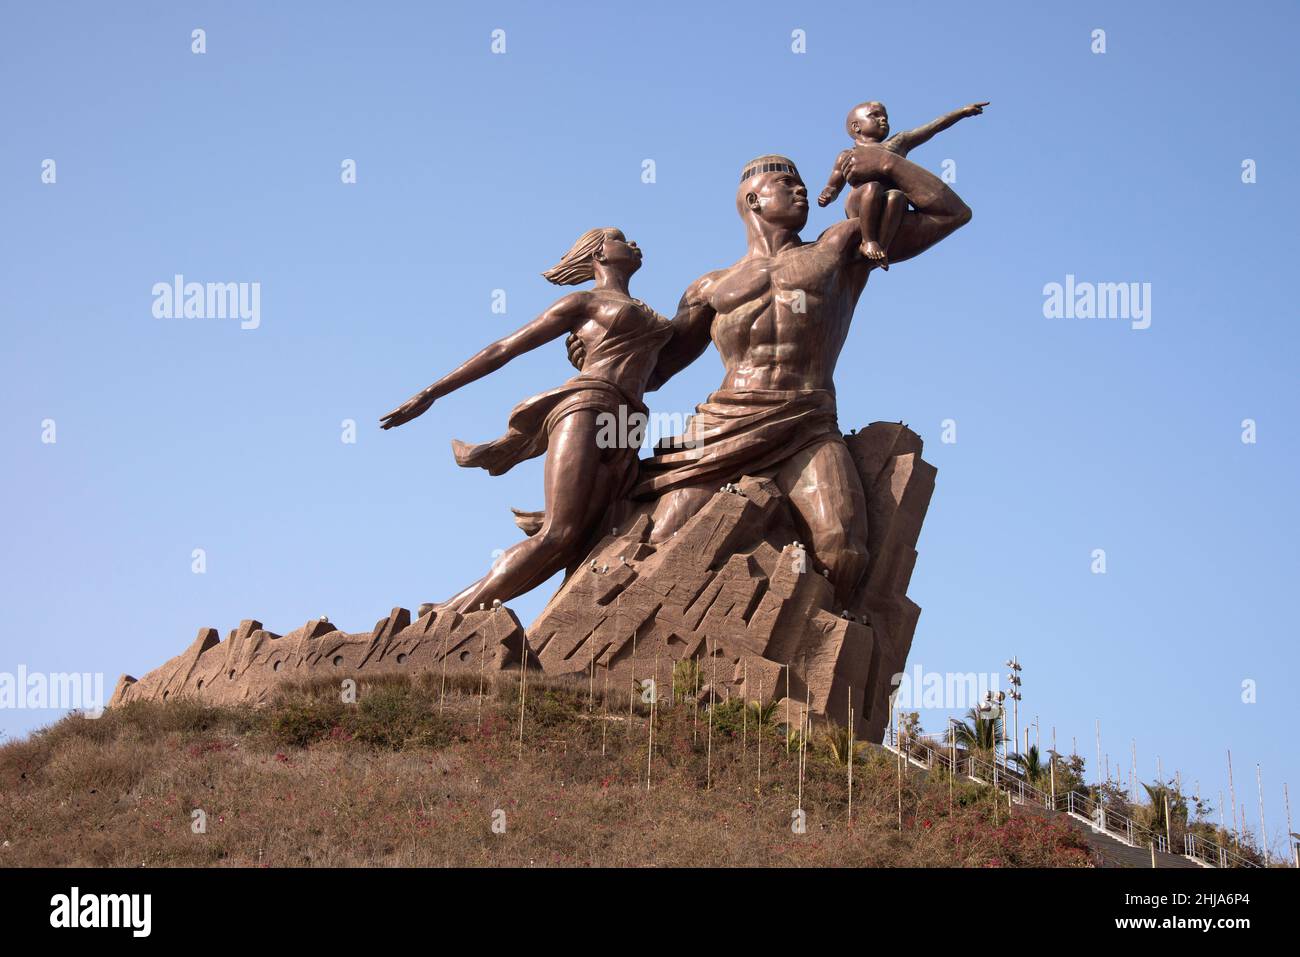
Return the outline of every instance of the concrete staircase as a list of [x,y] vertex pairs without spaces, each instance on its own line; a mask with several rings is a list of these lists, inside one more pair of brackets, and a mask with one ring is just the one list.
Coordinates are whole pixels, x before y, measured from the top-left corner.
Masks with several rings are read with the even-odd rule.
[[1049,819],[1057,819],[1064,815],[1078,823],[1088,844],[1097,854],[1103,867],[1126,868],[1180,868],[1195,869],[1209,866],[1193,859],[1178,855],[1157,851],[1153,860],[1151,848],[1132,846],[1095,827],[1081,817],[1064,811],[1053,811],[1026,801],[1018,806],[1022,812]]
[[[995,784],[998,790],[1009,795],[1012,805],[1019,807],[1022,812],[1049,819],[1065,816],[1077,823],[1090,847],[1095,851],[1101,866],[1120,868],[1214,868],[1211,864],[1195,858],[1158,849],[1153,856],[1149,842],[1154,841],[1163,847],[1163,837],[1139,836],[1137,827],[1115,827],[1116,816],[1111,814],[1107,823],[1112,829],[1130,834],[1134,839],[1132,843],[1100,827],[1087,816],[1083,801],[1077,807],[1071,798],[1067,807],[1051,808],[1049,797],[1014,776],[1000,775],[994,769],[969,759],[957,761],[958,775],[991,786]],[[915,772],[925,774],[935,762],[947,768],[952,762],[947,752],[922,746],[920,758],[911,748],[900,749],[891,728],[881,746],[886,751],[904,758]]]

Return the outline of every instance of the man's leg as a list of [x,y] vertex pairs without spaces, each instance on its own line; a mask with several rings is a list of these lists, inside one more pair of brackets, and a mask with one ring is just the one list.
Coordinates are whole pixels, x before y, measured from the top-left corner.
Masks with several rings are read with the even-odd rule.
[[675,489],[666,493],[656,502],[652,516],[652,529],[650,543],[658,544],[667,540],[707,503],[718,489],[714,487],[697,486]]
[[793,456],[777,472],[776,481],[791,504],[797,526],[807,539],[814,561],[827,570],[835,591],[836,602],[843,610],[859,586],[868,565],[866,500],[859,475],[848,450],[840,439],[828,439]]

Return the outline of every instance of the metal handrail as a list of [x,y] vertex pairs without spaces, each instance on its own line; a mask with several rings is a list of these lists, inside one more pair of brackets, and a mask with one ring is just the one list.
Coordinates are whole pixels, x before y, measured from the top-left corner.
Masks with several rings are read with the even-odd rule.
[[1058,806],[1064,797],[1066,812],[1088,823],[1094,828],[1135,847],[1146,847],[1154,845],[1158,852],[1169,853],[1168,844],[1165,836],[1148,828],[1113,810],[1105,808],[1103,804],[1076,791],[1070,791],[1058,796]]
[[[956,772],[1010,794],[1022,804],[1032,802],[1053,811],[1064,811],[1087,823],[1094,828],[1134,847],[1150,847],[1153,843],[1158,852],[1171,853],[1166,836],[1148,828],[1079,792],[1071,790],[1053,796],[1031,785],[1018,773],[1007,767],[984,761],[968,753],[965,759],[956,761]],[[915,735],[903,740],[897,729],[891,727],[886,730],[885,748],[927,768],[937,765],[954,771],[951,744],[944,743],[940,735]],[[1184,856],[1215,867],[1258,867],[1262,866],[1227,848],[1189,832],[1184,835]],[[936,748],[926,743],[927,739],[941,746]],[[915,758],[915,752],[922,754],[923,762]]]
[[1259,868],[1263,865],[1246,858],[1228,848],[1189,832],[1184,835],[1184,855],[1211,866],[1223,868],[1237,867],[1246,868]]
[[[1053,796],[1030,784],[1018,773],[968,754],[964,761],[957,761],[959,773],[964,764],[965,776],[1010,795],[1021,804],[1031,803],[1055,811],[1062,810],[1084,821],[1094,828],[1132,846],[1155,846],[1157,851],[1168,853],[1166,837],[1150,829],[1084,795],[1072,790]],[[937,764],[949,769],[953,767],[950,746],[941,751],[931,747],[919,735],[904,742],[895,728],[888,728],[884,747],[911,760],[916,760],[913,752],[919,752],[924,758],[924,766],[932,768]]]

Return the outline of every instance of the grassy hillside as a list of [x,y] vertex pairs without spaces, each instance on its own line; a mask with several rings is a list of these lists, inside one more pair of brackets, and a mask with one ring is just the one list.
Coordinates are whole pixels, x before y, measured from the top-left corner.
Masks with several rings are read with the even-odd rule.
[[629,713],[630,689],[589,698],[586,683],[562,683],[530,675],[524,702],[522,744],[518,676],[489,678],[481,696],[477,677],[448,678],[445,696],[437,674],[360,684],[354,704],[344,704],[337,685],[296,688],[265,709],[204,707],[184,701],[127,705],[94,720],[74,716],[0,749],[0,866],[62,865],[167,866],[255,865],[574,866],[1086,866],[1093,862],[1077,826],[1008,810],[986,787],[903,769],[893,755],[865,745],[854,749],[852,822],[848,815],[847,741],[827,730],[811,735],[801,790],[806,832],[792,831],[792,815],[801,802],[798,741],[788,753],[782,715],[720,702],[712,711],[681,702],[656,706],[650,748],[651,715],[640,699]]

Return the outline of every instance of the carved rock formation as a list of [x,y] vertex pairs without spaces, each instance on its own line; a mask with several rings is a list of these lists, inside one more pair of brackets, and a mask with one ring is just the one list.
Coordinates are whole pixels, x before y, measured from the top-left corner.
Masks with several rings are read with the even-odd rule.
[[514,614],[505,607],[463,615],[448,611],[436,617],[429,612],[412,624],[409,610],[397,607],[369,633],[344,634],[322,617],[282,636],[266,631],[258,621],[246,620],[221,643],[215,629],[205,627],[187,650],[138,680],[124,674],[119,681],[108,706],[139,700],[171,700],[183,696],[210,704],[265,703],[281,683],[434,671],[460,671],[473,670],[498,671],[519,663],[524,631]]
[[[868,505],[870,562],[862,585],[843,615],[833,611],[832,588],[800,544],[784,497],[770,479],[750,476],[722,489],[666,543],[649,543],[650,520],[643,512],[617,534],[606,536],[568,578],[526,634],[531,663],[549,674],[582,676],[599,687],[631,688],[634,682],[653,677],[662,695],[670,694],[676,661],[695,659],[691,670],[677,666],[677,693],[791,701],[800,710],[807,699],[814,714],[845,724],[851,704],[859,736],[879,740],[887,723],[891,676],[903,671],[920,610],[905,594],[917,556],[915,546],[934,485],[936,470],[921,459],[921,439],[900,423],[876,423],[844,438],[862,479]],[[322,619],[281,637],[248,619],[222,643],[213,629],[203,629],[189,649],[138,681],[123,675],[109,704],[184,695],[215,703],[265,702],[280,682],[436,670],[501,670],[518,664],[525,636],[514,613],[503,607],[463,615],[426,613],[412,624],[408,610],[397,608],[370,633],[344,634]]]
[[748,700],[809,702],[812,714],[846,724],[851,703],[858,734],[878,740],[887,722],[891,675],[903,671],[920,610],[905,594],[917,556],[915,545],[933,488],[936,470],[920,459],[921,439],[901,424],[877,423],[845,439],[864,484],[870,517],[870,561],[864,583],[843,614],[834,612],[833,588],[801,546],[783,495],[770,479],[749,477],[722,489],[666,543],[649,543],[650,521],[642,512],[628,528],[599,542],[528,630],[529,646],[546,673],[587,675],[591,683],[631,688],[632,682],[652,678],[665,696],[674,682],[674,662],[695,658],[695,669],[677,668],[675,693],[744,697]]

